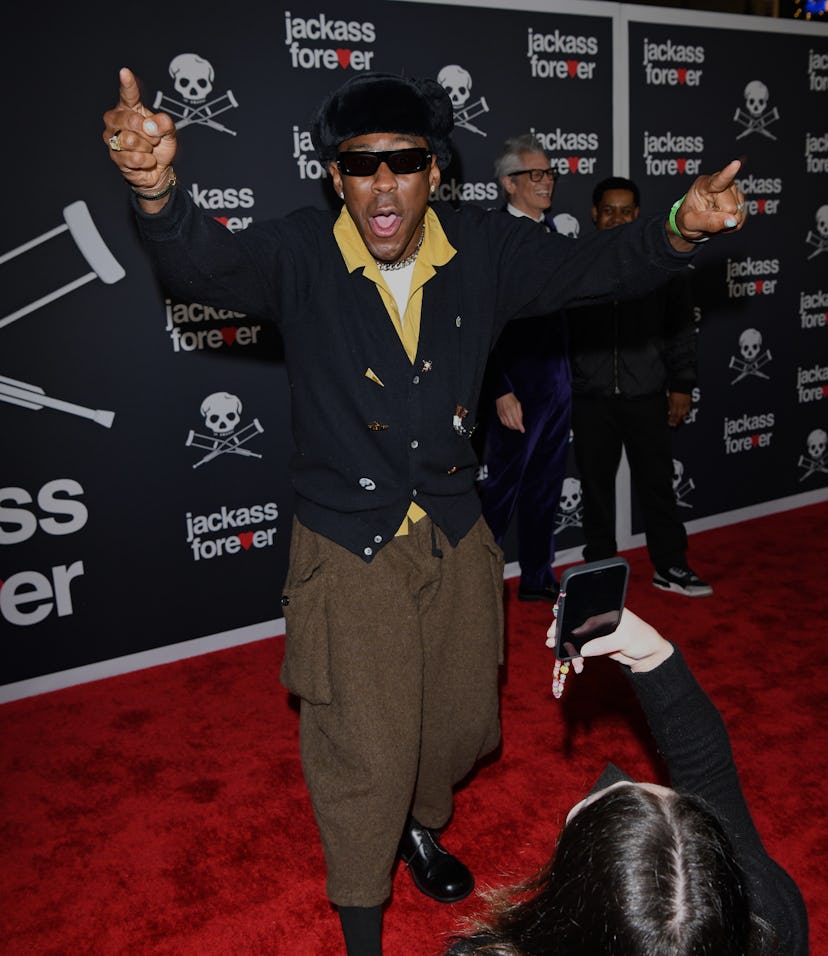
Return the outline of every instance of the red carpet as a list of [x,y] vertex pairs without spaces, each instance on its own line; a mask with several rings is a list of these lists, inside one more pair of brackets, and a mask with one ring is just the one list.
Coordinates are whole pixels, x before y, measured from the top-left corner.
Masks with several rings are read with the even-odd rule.
[[[279,638],[0,706],[0,854],[0,951],[6,956],[142,955],[225,956],[341,954],[338,921],[325,900],[321,855],[297,756],[297,714],[277,679],[283,643]],[[809,908],[813,952],[828,952],[828,908],[824,873],[828,851],[825,805],[828,630],[828,503],[695,535],[691,539],[691,564],[717,588],[713,598],[691,600],[653,590],[644,549],[627,553],[632,569],[628,604],[677,642],[728,722],[747,797],[769,850],[799,882]],[[503,747],[458,793],[455,819],[444,842],[470,864],[481,884],[524,875],[547,858],[565,812],[592,783],[609,758],[640,779],[658,779],[661,768],[641,737],[641,722],[625,682],[610,661],[591,661],[584,675],[571,679],[560,703],[550,695],[552,656],[543,644],[550,609],[516,602],[514,582],[507,582],[508,658],[503,687]],[[386,920],[386,956],[436,956],[460,916],[475,907],[473,898],[451,908],[429,901],[414,890],[407,873],[399,870]]]

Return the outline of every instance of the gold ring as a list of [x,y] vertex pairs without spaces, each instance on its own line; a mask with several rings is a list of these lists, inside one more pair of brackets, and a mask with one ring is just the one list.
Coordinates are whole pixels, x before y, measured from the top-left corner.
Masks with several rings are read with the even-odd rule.
[[745,205],[744,203],[740,203],[738,204],[737,205],[737,210],[741,212],[745,209]]
[[119,137],[120,137],[120,130],[116,130],[109,140],[109,145],[112,151],[120,151],[122,148]]

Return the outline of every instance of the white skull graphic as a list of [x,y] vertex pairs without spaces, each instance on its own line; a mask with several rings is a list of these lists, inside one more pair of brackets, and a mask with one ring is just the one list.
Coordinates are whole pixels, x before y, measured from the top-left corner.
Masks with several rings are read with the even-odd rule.
[[553,222],[557,231],[563,235],[573,238],[578,238],[580,229],[579,221],[572,215],[565,213],[561,213],[553,217]]
[[582,495],[581,483],[579,479],[571,477],[567,477],[563,482],[559,505],[562,512],[569,514],[575,512],[581,503]]
[[673,458],[673,469],[672,486],[675,492],[682,483],[684,471],[684,464],[680,461]]
[[826,448],[828,445],[828,433],[823,429],[819,428],[812,431],[807,438],[807,443],[808,451],[813,461],[817,462],[821,462],[825,456]]
[[176,56],[169,65],[169,71],[174,80],[175,89],[182,95],[185,100],[194,105],[202,103],[211,92],[213,87],[214,71],[212,65],[206,60],[194,53],[184,53]]
[[216,436],[223,436],[231,434],[237,426],[240,420],[242,408],[242,403],[237,396],[224,392],[217,392],[209,395],[203,400],[200,410],[207,426]]
[[472,85],[472,78],[470,73],[459,65],[451,64],[443,67],[438,74],[437,81],[444,87],[448,94],[455,110],[463,107],[469,98]]
[[822,206],[817,210],[816,217],[816,227],[819,234],[824,238],[828,239],[828,204]]
[[761,116],[765,111],[767,107],[769,96],[769,91],[767,86],[760,80],[753,80],[747,84],[744,91],[745,103],[750,114],[756,117]]
[[762,344],[762,335],[757,329],[749,328],[742,332],[739,338],[739,345],[741,353],[746,361],[752,361],[756,359],[759,354]]

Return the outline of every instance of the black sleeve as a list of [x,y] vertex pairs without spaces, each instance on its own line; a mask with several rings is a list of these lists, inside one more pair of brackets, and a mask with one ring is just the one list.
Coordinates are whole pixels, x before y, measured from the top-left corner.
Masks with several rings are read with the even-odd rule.
[[280,322],[296,303],[308,295],[313,283],[313,271],[307,263],[316,261],[308,251],[313,245],[312,235],[319,235],[318,216],[302,214],[310,211],[300,210],[283,219],[263,221],[234,234],[212,217],[198,209],[184,188],[178,187],[165,207],[157,214],[147,214],[133,201],[138,230],[156,273],[165,290],[185,301],[198,301]]
[[[550,314],[575,305],[600,303],[617,299],[638,298],[666,284],[670,278],[687,267],[694,253],[678,253],[672,248],[665,232],[663,218],[642,219],[608,230],[597,230],[575,241],[558,234],[545,234],[529,222],[513,218],[513,222],[504,226],[493,221],[488,225],[499,230],[501,242],[496,270],[499,282],[498,310],[509,318]],[[491,220],[507,218],[490,213]]]
[[700,796],[709,804],[722,822],[733,843],[736,856],[748,879],[754,911],[774,927],[782,942],[780,953],[786,956],[806,956],[808,949],[807,915],[801,893],[792,879],[766,852],[746,804],[734,762],[728,734],[721,716],[710,699],[698,684],[677,647],[671,657],[653,671],[637,673],[625,669],[646,715],[651,731],[669,769],[672,785],[675,789]]

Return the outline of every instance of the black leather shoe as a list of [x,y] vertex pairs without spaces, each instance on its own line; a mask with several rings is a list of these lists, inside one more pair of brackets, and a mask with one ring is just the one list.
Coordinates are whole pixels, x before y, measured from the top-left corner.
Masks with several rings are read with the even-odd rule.
[[539,589],[527,588],[519,585],[518,594],[519,601],[547,601],[554,604],[557,601],[560,589],[559,584],[555,583]]
[[453,903],[466,898],[474,888],[474,878],[466,866],[439,844],[437,832],[420,825],[413,817],[409,817],[400,845],[400,857],[407,864],[415,884],[422,893],[440,902]]

